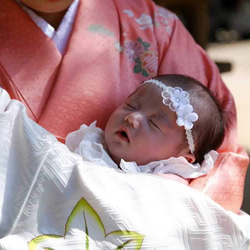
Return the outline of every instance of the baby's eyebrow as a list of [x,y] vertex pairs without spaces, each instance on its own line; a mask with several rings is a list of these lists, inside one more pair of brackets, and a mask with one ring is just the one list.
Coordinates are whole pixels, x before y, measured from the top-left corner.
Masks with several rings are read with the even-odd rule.
[[169,127],[171,127],[171,120],[169,118],[168,114],[163,111],[164,110],[160,110],[158,113],[157,117],[160,121],[164,123]]

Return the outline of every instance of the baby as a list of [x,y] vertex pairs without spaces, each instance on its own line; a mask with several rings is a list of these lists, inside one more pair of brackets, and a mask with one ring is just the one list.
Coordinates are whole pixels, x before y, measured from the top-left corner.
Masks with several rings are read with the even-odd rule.
[[82,125],[80,129],[69,134],[66,139],[66,144],[70,150],[82,155],[83,159],[95,162],[99,164],[122,169],[127,172],[144,172],[156,174],[160,174],[169,173],[176,174],[184,178],[195,178],[205,174],[213,167],[217,154],[215,151],[221,144],[224,138],[225,130],[225,120],[218,101],[203,85],[193,78],[181,75],[163,75],[143,82],[136,91],[129,96],[124,103],[115,110],[110,117],[106,125],[104,132],[92,123],[89,127]]

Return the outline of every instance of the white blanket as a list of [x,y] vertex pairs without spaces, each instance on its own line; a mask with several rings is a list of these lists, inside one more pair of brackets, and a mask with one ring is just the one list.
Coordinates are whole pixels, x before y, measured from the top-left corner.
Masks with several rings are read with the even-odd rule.
[[79,156],[69,151],[66,146],[58,142],[56,138],[40,127],[27,117],[23,105],[14,100],[10,100],[8,94],[0,89],[0,249],[137,249],[198,249],[212,249],[248,249],[250,242],[250,216],[242,212],[238,215],[225,210],[205,195],[180,183],[149,174],[139,174],[125,173],[119,170],[109,168],[85,161]]

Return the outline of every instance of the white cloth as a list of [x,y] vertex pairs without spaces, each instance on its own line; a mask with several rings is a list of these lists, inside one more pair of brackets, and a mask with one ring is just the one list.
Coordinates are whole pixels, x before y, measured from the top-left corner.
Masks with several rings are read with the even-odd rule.
[[[191,164],[183,157],[177,157],[179,158],[172,157],[168,159],[157,161],[152,162],[146,165],[137,165],[136,162],[126,162],[125,160],[121,160],[119,167],[126,172],[135,173],[167,174],[166,173],[176,174],[184,178],[196,178],[206,174],[212,169],[217,158],[218,153],[215,151],[210,151],[206,156],[201,166],[198,164]],[[118,169],[118,165],[114,162],[106,151],[107,149],[104,139],[104,132],[100,128],[96,127],[96,122],[93,122],[89,127],[86,125],[82,125],[79,130],[69,133],[66,139],[66,144],[72,152],[74,152],[82,156],[83,160],[91,161],[100,165],[104,165]]]
[[6,92],[0,89],[0,226],[0,249],[17,249],[21,250],[36,249],[74,250],[83,249],[97,250],[104,249],[146,249],[179,250],[190,249],[194,250],[209,249],[247,250],[250,243],[250,216],[243,212],[238,215],[225,210],[204,194],[184,185],[174,181],[169,181],[155,175],[126,173],[117,169],[103,167],[91,162],[85,161],[77,154],[73,153],[63,144],[58,142],[55,137],[28,118],[24,106],[16,100],[11,100]]
[[77,11],[78,6],[79,4],[79,0],[74,0],[74,1],[68,9],[61,22],[57,30],[47,22],[36,14],[35,12],[28,8],[18,0],[16,0],[21,6],[23,9],[44,33],[47,36],[53,40],[57,48],[61,54],[63,54],[67,45],[72,28],[75,18]]

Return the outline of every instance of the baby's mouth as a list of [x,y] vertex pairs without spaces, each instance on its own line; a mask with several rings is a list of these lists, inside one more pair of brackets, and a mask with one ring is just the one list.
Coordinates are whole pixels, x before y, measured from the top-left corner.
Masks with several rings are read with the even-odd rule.
[[116,133],[119,137],[120,138],[125,141],[130,142],[128,135],[126,131],[122,129],[123,130],[120,130]]

